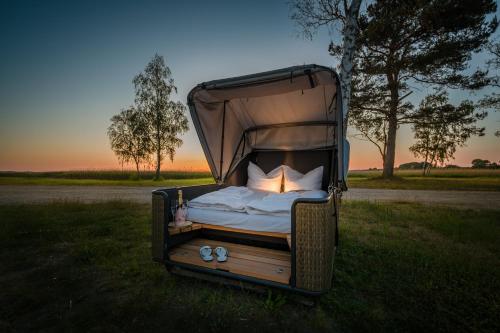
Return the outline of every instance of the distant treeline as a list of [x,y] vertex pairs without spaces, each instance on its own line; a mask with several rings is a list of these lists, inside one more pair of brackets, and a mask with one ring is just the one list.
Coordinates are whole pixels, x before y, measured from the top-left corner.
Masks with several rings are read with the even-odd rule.
[[[78,179],[89,179],[112,180],[124,180],[136,178],[135,171],[90,171],[84,171],[64,171],[42,172],[20,172],[0,171],[0,177],[21,177],[44,178]],[[212,176],[210,172],[173,171],[162,171],[160,176],[166,179],[185,179],[206,178]],[[145,171],[141,173],[142,178],[154,178],[156,172],[152,171]]]
[[[404,163],[399,165],[399,169],[404,170],[421,170],[427,167],[431,167],[435,169],[441,168],[448,169],[454,169],[463,168],[457,165],[449,164],[441,167],[433,166],[429,163],[423,162],[410,162],[408,163]],[[478,159],[474,159],[471,163],[473,169],[500,169],[500,164],[495,162],[491,162],[488,160]]]

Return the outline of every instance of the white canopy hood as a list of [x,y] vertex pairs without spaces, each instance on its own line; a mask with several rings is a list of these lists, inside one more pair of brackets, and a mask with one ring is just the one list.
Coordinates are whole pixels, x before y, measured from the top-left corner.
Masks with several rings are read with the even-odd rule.
[[221,183],[245,156],[254,150],[306,150],[332,148],[338,148],[338,168],[339,182],[343,183],[344,173],[343,152],[345,139],[342,130],[342,108],[340,87],[337,74],[329,68],[316,65],[303,65],[250,75],[201,83],[188,94],[188,102],[193,122],[214,178]]

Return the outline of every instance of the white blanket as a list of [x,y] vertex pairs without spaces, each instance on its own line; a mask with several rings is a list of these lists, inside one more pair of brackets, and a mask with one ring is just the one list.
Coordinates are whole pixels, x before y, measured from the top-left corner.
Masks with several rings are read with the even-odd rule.
[[193,222],[202,223],[240,229],[269,232],[290,233],[291,227],[291,216],[254,215],[243,213],[208,209],[192,208],[188,208],[188,219]]
[[325,198],[328,194],[323,190],[301,191],[294,191],[282,193],[277,193],[253,190],[243,186],[241,187],[231,186],[223,189],[205,194],[192,200],[188,204],[189,208],[195,208],[207,210],[229,211],[234,212],[245,213],[253,215],[290,216],[292,204],[296,199],[303,198]]
[[200,208],[216,210],[239,212],[245,212],[247,203],[262,198],[268,194],[268,192],[254,191],[243,186],[239,187],[231,186],[217,191],[211,192],[200,196],[188,202],[188,206],[192,208]]
[[328,195],[325,191],[319,190],[314,190],[310,191],[287,192],[283,193],[271,193],[262,198],[259,198],[251,201],[246,204],[246,211],[248,214],[259,215],[288,216],[291,214],[291,208],[294,201],[300,198],[314,198],[319,199],[324,198]]

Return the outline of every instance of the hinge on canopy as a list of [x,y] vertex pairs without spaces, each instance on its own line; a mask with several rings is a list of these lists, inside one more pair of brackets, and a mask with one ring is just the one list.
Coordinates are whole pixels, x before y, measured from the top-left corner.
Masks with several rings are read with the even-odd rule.
[[315,84],[313,79],[312,76],[311,71],[310,69],[306,69],[304,72],[308,77],[310,85],[310,89],[315,88]]
[[328,187],[328,193],[331,194],[335,195],[336,197],[340,199],[342,197],[343,191],[341,187],[337,187],[335,186],[331,183]]

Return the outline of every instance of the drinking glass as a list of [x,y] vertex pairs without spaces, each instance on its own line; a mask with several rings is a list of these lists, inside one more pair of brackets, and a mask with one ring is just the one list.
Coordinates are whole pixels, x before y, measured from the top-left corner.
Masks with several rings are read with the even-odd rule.
[[172,222],[176,223],[175,222],[175,217],[178,205],[178,200],[171,200],[170,203],[170,208],[172,216]]
[[186,220],[190,220],[188,219],[189,213],[189,200],[185,200],[185,214]]

